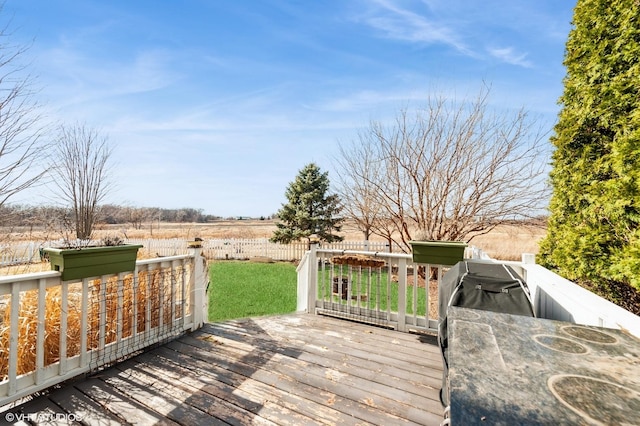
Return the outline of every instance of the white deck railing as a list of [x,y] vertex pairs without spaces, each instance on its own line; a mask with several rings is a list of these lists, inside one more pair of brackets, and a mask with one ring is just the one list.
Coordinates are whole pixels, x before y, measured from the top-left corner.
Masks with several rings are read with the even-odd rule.
[[205,295],[207,279],[206,267],[200,248],[195,248],[191,254],[138,261],[134,272],[87,278],[77,281],[60,281],[60,272],[53,271],[0,277],[0,393],[0,406],[79,375],[111,364],[154,344],[171,339],[186,331],[199,328],[206,319],[207,300]]
[[[298,310],[346,318],[388,327],[403,331],[436,331],[438,326],[437,293],[443,270],[443,265],[420,265],[413,263],[411,254],[346,250],[313,247],[300,262],[298,269]],[[334,258],[341,256],[364,256],[384,264],[377,266],[357,265],[351,264],[337,264]]]
[[[441,277],[446,267],[439,265],[415,265],[411,260],[411,255],[374,252],[352,251],[312,248],[301,261],[298,270],[298,311],[331,315],[392,327],[401,331],[422,330],[437,331],[437,290],[429,292],[427,288],[434,285],[439,286]],[[606,300],[535,263],[533,255],[525,254],[522,262],[502,261],[489,259],[479,250],[471,248],[466,251],[466,256],[511,265],[522,275],[530,289],[536,315],[541,318],[572,322],[580,324],[623,329],[640,338],[640,317]],[[368,256],[385,262],[383,267],[368,267],[337,265],[331,261],[332,257],[350,254]],[[429,286],[425,286],[422,271],[437,269]]]
[[640,317],[570,281],[535,263],[534,255],[524,254],[522,262],[505,262],[521,269],[521,274],[529,286],[537,317],[609,328],[623,329],[640,338]]

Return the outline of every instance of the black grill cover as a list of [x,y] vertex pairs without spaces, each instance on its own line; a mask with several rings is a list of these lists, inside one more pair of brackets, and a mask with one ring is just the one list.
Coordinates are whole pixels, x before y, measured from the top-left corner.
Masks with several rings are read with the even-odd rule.
[[448,372],[447,310],[449,306],[454,306],[534,317],[534,311],[528,287],[522,278],[509,266],[488,261],[474,260],[460,261],[444,274],[439,289],[439,320],[438,339],[444,363],[443,380],[443,389],[441,393],[441,398],[444,405],[448,405],[448,393],[446,379]]

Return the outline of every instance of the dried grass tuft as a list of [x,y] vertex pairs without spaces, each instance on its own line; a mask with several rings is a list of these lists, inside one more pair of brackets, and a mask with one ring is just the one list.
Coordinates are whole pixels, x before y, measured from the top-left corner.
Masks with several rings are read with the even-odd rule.
[[[181,268],[176,268],[172,273],[168,270],[143,271],[138,274],[138,288],[134,290],[133,274],[125,276],[120,287],[116,276],[103,282],[99,279],[90,282],[89,287],[87,321],[87,349],[98,349],[100,344],[100,319],[105,318],[105,346],[116,341],[118,333],[118,304],[122,304],[122,322],[121,335],[123,339],[134,335],[134,322],[138,332],[148,331],[152,328],[171,324],[172,308],[174,318],[180,318],[182,314],[180,307],[181,293],[178,278],[182,272]],[[18,351],[17,375],[33,372],[36,368],[36,353],[38,321],[38,290],[32,290],[20,293],[19,308]],[[44,366],[60,361],[60,341],[62,310],[61,286],[47,289],[45,295],[44,336]],[[66,342],[67,340],[67,357],[79,355],[81,347],[82,295],[82,283],[77,283],[69,285]],[[6,295],[4,300],[0,300],[0,380],[6,380],[8,376],[11,297]],[[175,293],[171,291],[173,281]],[[160,319],[161,306],[163,314]],[[134,305],[136,309],[134,318]]]

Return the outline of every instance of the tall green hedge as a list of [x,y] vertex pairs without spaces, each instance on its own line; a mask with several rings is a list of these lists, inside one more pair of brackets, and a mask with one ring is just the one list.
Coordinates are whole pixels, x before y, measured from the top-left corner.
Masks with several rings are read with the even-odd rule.
[[629,283],[640,290],[640,11],[640,0],[579,0],[574,10],[573,27],[568,38],[564,63],[568,72],[564,80],[564,92],[560,99],[561,110],[552,141],[555,146],[552,165],[551,181],[554,190],[550,206],[548,233],[541,245],[542,262],[570,279],[598,282],[612,280]]

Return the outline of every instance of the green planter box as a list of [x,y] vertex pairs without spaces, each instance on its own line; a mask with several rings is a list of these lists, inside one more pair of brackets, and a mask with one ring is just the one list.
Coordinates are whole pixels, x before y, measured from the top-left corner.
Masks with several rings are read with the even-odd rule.
[[110,246],[74,248],[59,249],[55,248],[44,248],[44,253],[48,254],[52,270],[61,272],[63,281],[73,280],[134,270],[138,250],[143,245],[121,245],[119,246]]
[[465,242],[449,241],[409,241],[412,248],[413,261],[416,263],[440,265],[454,265],[464,259],[464,251],[467,246]]

